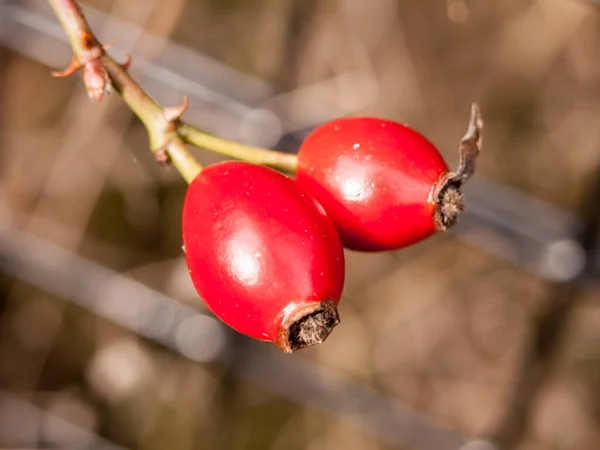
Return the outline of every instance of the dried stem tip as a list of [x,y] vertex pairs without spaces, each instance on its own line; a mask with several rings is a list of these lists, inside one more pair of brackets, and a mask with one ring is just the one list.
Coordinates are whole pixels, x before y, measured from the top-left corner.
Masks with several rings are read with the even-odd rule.
[[333,329],[340,321],[336,305],[332,300],[326,300],[321,302],[312,302],[299,307],[285,319],[278,334],[276,343],[279,348],[287,354],[300,349],[324,342],[327,338]]
[[459,148],[460,158],[459,165],[456,171],[447,173],[441,176],[434,186],[432,192],[432,198],[436,205],[434,213],[434,222],[438,231],[443,231],[451,227],[457,223],[460,213],[465,210],[464,203],[464,197],[461,191],[461,186],[474,174],[476,160],[480,153],[482,144],[481,130],[483,127],[483,123],[478,105],[473,102],[471,110],[471,115],[469,125],[466,133],[460,143]]

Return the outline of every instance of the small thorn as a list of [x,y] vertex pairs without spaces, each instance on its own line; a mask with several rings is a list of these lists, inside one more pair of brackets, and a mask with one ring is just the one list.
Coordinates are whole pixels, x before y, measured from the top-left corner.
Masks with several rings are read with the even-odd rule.
[[189,101],[187,95],[184,95],[183,104],[178,106],[166,107],[163,112],[165,119],[169,122],[174,122],[180,119],[181,117],[187,109],[189,105]]
[[128,71],[132,63],[132,60],[131,55],[127,54],[126,55],[126,61],[120,66],[126,71]]
[[50,73],[54,77],[65,77],[70,75],[74,73],[78,70],[83,66],[78,60],[75,56],[74,56],[69,64],[67,68],[62,71],[54,71]]
[[102,48],[104,51],[107,50],[117,44],[119,40],[117,39],[114,40],[106,44],[104,44],[103,43]]

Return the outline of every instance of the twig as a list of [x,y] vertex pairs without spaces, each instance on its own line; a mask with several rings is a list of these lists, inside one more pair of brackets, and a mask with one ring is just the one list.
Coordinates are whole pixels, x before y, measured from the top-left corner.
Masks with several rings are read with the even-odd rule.
[[188,183],[192,181],[202,168],[185,147],[187,143],[230,157],[268,166],[291,173],[296,172],[297,156],[272,150],[248,146],[212,136],[180,120],[187,106],[187,98],[181,106],[163,108],[152,99],[127,72],[131,60],[122,65],[118,63],[104,51],[111,45],[102,45],[95,36],[85,18],[82,10],[75,0],[48,0],[67,35],[74,54],[73,60],[66,70],[54,73],[55,76],[68,76],[81,68],[88,95],[93,99],[99,101],[112,88],[121,95],[124,101],[143,123],[149,134],[150,147],[159,163],[164,164],[172,162]]
[[565,337],[568,322],[582,298],[583,289],[579,282],[594,271],[594,256],[600,244],[599,230],[600,224],[600,166],[596,171],[596,178],[592,187],[583,200],[581,207],[581,215],[584,221],[582,229],[576,234],[571,242],[579,247],[584,257],[584,264],[579,272],[574,274],[570,279],[558,282],[551,286],[547,308],[534,320],[530,337],[524,350],[523,358],[518,369],[517,381],[506,408],[503,418],[491,436],[502,450],[513,450],[520,442],[527,431],[530,424],[532,409],[542,386],[547,380],[555,366],[557,356]]
[[296,172],[297,164],[297,155],[291,154],[250,146],[216,137],[201,131],[190,125],[182,122],[177,125],[177,131],[183,140],[188,143],[197,147],[202,148],[236,159],[244,160],[271,167],[292,174]]

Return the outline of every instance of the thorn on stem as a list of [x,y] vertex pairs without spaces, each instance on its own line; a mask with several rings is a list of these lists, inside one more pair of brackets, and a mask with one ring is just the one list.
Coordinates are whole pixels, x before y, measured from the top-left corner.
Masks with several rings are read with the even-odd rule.
[[102,45],[102,47],[103,53],[110,48],[117,44],[119,40],[117,39],[116,39],[106,44]]
[[65,77],[71,75],[82,67],[82,63],[81,65],[78,60],[75,56],[73,56],[69,65],[67,68],[61,71],[54,71],[50,73],[54,77]]
[[120,66],[124,69],[122,70],[128,71],[132,63],[132,60],[131,55],[127,54],[126,57],[126,61]]
[[183,104],[178,106],[166,107],[163,111],[164,116],[167,121],[172,123],[178,121],[187,109],[189,105],[189,101],[187,95],[184,95]]

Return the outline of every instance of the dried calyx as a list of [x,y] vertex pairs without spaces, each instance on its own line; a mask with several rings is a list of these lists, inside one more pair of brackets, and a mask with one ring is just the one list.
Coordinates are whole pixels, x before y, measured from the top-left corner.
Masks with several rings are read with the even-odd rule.
[[462,186],[473,174],[475,170],[475,162],[480,152],[482,143],[481,132],[483,125],[478,105],[473,103],[468,129],[459,146],[460,158],[459,166],[456,171],[447,173],[442,176],[434,186],[432,192],[432,199],[436,205],[434,213],[434,219],[436,227],[438,231],[443,231],[451,227],[457,223],[460,214],[465,210],[464,201],[464,196],[461,191]]
[[283,323],[278,335],[276,343],[281,350],[288,353],[307,347],[324,342],[332,331],[340,322],[336,304],[330,300],[311,303],[302,306],[291,314]]

